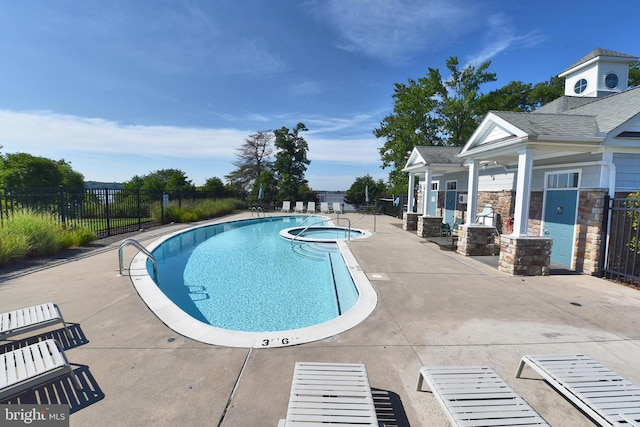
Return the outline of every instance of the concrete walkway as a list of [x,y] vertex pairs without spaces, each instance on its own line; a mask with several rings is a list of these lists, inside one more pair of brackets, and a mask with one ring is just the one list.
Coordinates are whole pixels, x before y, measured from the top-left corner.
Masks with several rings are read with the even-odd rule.
[[[294,347],[263,349],[227,348],[203,344],[178,335],[157,319],[137,294],[128,276],[118,277],[118,242],[88,250],[76,250],[74,255],[50,259],[27,268],[0,270],[0,312],[50,301],[58,303],[75,336],[64,344],[84,388],[76,395],[67,381],[59,381],[21,396],[23,402],[34,402],[37,394],[50,398],[52,403],[67,402],[71,403],[71,426],[274,426],[285,416],[295,361],[344,362],[365,362],[375,396],[379,420],[390,426],[448,426],[448,421],[431,393],[416,391],[419,367],[430,365],[490,365],[553,426],[586,426],[594,424],[532,372],[525,370],[524,379],[513,378],[521,355],[533,353],[585,353],[640,385],[640,291],[589,276],[510,277],[475,259],[455,254],[401,229],[401,220],[385,216],[349,215],[354,227],[375,231],[374,236],[348,244],[378,293],[378,305],[373,314],[357,327],[327,339]],[[174,225],[142,232],[134,237],[146,245],[162,235],[188,226]],[[127,266],[136,250],[128,246],[124,252]],[[2,351],[21,343],[8,341],[0,344]],[[62,338],[59,329],[43,335]],[[244,214],[229,217],[235,219],[249,216]]]

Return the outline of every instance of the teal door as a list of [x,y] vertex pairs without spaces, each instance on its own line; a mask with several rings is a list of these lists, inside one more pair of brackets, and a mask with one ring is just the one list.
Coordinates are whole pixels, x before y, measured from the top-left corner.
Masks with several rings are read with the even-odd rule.
[[454,222],[456,203],[457,195],[457,191],[445,191],[445,212],[444,221],[452,226]]
[[544,237],[548,237],[553,239],[553,243],[551,251],[551,262],[555,263],[571,268],[574,245],[574,238],[577,204],[577,189],[571,189],[569,190],[548,190],[546,193],[546,202],[544,216],[544,226],[543,231]]

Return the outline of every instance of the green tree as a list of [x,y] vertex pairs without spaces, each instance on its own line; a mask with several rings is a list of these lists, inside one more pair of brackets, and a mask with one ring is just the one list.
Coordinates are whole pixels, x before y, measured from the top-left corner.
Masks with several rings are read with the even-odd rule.
[[305,139],[298,133],[308,131],[307,127],[302,123],[298,123],[291,131],[287,126],[274,131],[276,152],[275,159],[273,166],[279,189],[278,196],[280,200],[298,200],[305,193],[308,188],[308,183],[305,177],[305,172],[310,162],[307,158],[308,145]]
[[85,187],[83,174],[73,170],[70,163],[63,159],[56,162],[57,166],[63,177],[62,181],[62,185],[66,188],[78,189],[82,189]]
[[47,158],[35,156],[27,153],[12,153],[0,156],[0,187],[11,188],[47,188],[56,187],[63,184],[64,176],[57,162]]
[[204,185],[198,189],[200,190],[212,193],[218,197],[223,197],[225,194],[225,187],[223,181],[219,178],[215,177],[211,177],[206,180]]
[[248,191],[263,171],[270,168],[272,164],[271,157],[273,153],[273,134],[269,131],[259,131],[248,136],[242,145],[237,151],[236,155],[236,159],[232,164],[237,168],[224,177],[228,182],[232,182],[242,187]]
[[122,184],[125,189],[138,189],[156,191],[170,192],[183,190],[193,190],[195,188],[184,172],[178,169],[161,169],[142,176],[135,176],[130,180]]
[[444,134],[447,145],[452,146],[463,146],[475,130],[482,116],[482,112],[478,110],[481,85],[497,80],[496,74],[488,72],[491,62],[487,60],[476,68],[473,64],[459,70],[458,57],[451,57],[445,62],[450,75],[448,79],[443,79],[438,69],[429,68],[429,81],[436,89],[436,94],[438,98],[438,103],[435,114],[441,118],[443,125],[440,131]]
[[496,74],[488,72],[490,61],[485,62],[476,67],[472,65],[460,69],[457,57],[451,57],[445,62],[450,77],[445,80],[438,69],[429,68],[427,75],[416,80],[409,79],[408,85],[395,84],[394,103],[394,112],[384,118],[378,127],[373,132],[377,138],[385,138],[385,143],[379,150],[382,162],[382,168],[392,168],[389,177],[389,190],[395,192],[406,191],[407,179],[405,174],[401,172],[413,147],[417,145],[437,145],[462,146],[474,131],[484,111],[479,102],[481,85],[496,80]]
[[393,113],[383,118],[378,128],[374,129],[373,134],[378,138],[385,138],[385,143],[379,150],[383,169],[390,168],[389,181],[391,186],[406,187],[407,183],[407,175],[401,172],[413,147],[419,145],[441,145],[443,142],[440,134],[441,122],[439,118],[432,115],[438,103],[434,97],[435,91],[426,78],[422,78],[417,80],[409,79],[407,84],[396,83],[393,96],[394,102],[394,108]]
[[629,87],[635,87],[639,85],[640,85],[640,62],[636,62],[632,64],[631,65],[629,69],[628,82]]
[[532,111],[533,107],[530,103],[530,98],[533,85],[524,83],[520,81],[513,81],[496,90],[490,92],[481,96],[478,101],[479,105],[479,111],[482,117],[491,110],[506,111]]
[[535,84],[532,89],[529,96],[529,103],[532,107],[532,110],[537,109],[546,104],[564,95],[564,80],[556,76],[551,76],[548,81]]
[[[278,183],[272,171],[268,170],[264,170],[256,180],[249,196],[249,200],[252,202],[260,202],[264,206],[270,206],[276,201],[278,192]],[[263,189],[263,199],[259,201],[259,191],[261,184]]]
[[[368,174],[362,177],[357,177],[345,195],[345,202],[357,207],[365,204],[372,204],[377,205],[380,196],[385,193],[386,186],[383,180],[376,181]],[[367,189],[368,190],[369,202],[367,203],[366,198]]]

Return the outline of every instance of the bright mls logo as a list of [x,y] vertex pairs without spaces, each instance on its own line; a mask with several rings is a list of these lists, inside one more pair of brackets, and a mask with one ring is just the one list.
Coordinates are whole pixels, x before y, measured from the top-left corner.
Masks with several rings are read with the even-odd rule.
[[69,427],[69,405],[23,405],[11,404],[9,405],[0,405],[0,426],[20,426],[29,425],[41,427]]

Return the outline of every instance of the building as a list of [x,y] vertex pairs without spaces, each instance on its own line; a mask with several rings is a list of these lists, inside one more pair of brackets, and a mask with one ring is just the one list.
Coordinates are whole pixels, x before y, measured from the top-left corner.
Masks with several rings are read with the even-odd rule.
[[[639,61],[637,57],[603,49],[596,49],[558,75],[565,78],[565,95],[531,113],[492,111],[487,114],[463,148],[453,155],[449,147],[436,154],[440,147],[415,147],[404,169],[409,174],[410,188],[419,181],[419,194],[409,191],[410,206],[414,201],[422,235],[435,233],[438,221],[449,223],[456,216],[464,219],[466,225],[461,228],[457,251],[466,255],[485,254],[494,242],[500,249],[500,269],[511,274],[548,275],[550,262],[589,274],[596,274],[603,236],[601,229],[604,196],[622,196],[640,189],[640,87],[627,88],[629,64]],[[484,205],[490,205],[492,212],[489,221],[478,222],[477,213]],[[500,236],[491,241],[491,234]]]

